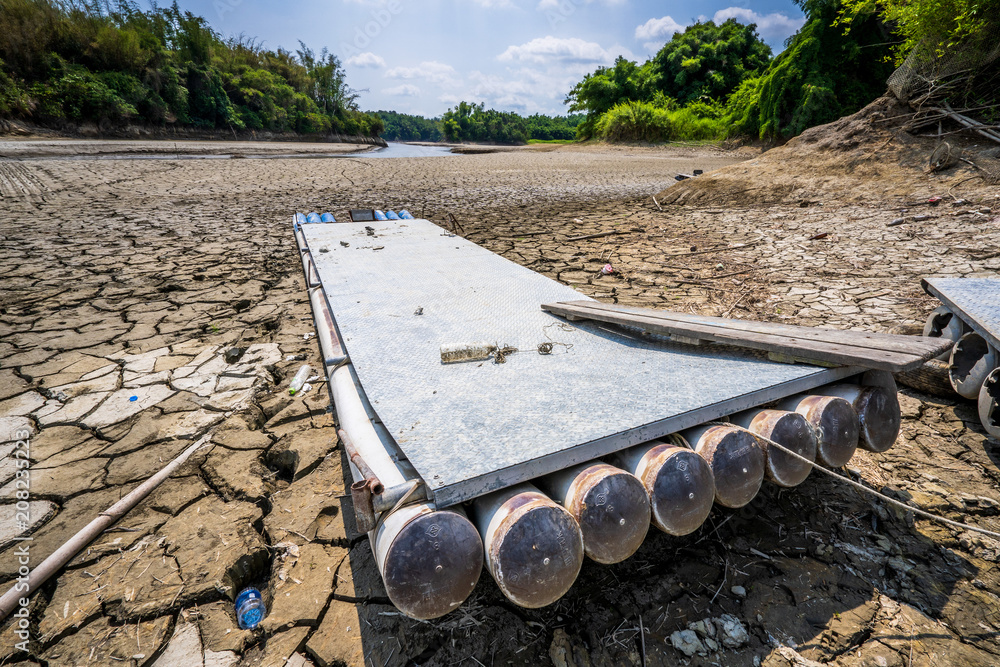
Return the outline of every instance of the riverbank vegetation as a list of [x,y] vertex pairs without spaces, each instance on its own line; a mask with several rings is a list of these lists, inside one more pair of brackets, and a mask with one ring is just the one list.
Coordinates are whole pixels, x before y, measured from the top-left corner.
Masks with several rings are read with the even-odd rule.
[[315,135],[332,133],[377,136],[383,127],[380,117],[357,111],[357,93],[348,86],[339,58],[325,49],[316,52],[303,44],[295,51],[265,49],[256,40],[241,38],[224,39],[202,19],[173,5],[142,10],[135,2],[88,0],[3,0],[0,16],[0,117],[17,118],[60,129],[89,122],[108,129],[134,123],[150,126],[236,131],[261,131]]
[[837,0],[798,0],[806,15],[805,25],[787,41],[787,49],[772,59],[770,49],[759,37],[753,24],[745,25],[730,19],[718,25],[711,21],[698,22],[672,37],[657,54],[641,65],[620,57],[613,65],[590,73],[570,91],[566,101],[572,111],[587,113],[578,133],[581,138],[595,137],[615,141],[658,141],[714,139],[741,136],[773,140],[791,137],[807,127],[829,121],[856,110],[885,91],[885,80],[890,73],[888,32],[872,11],[858,10],[852,31],[836,24],[840,5]]

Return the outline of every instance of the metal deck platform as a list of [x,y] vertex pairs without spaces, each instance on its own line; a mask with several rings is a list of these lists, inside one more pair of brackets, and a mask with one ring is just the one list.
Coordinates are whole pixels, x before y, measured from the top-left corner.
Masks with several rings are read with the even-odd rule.
[[[813,388],[861,372],[857,367],[828,368],[767,362],[754,354],[702,349],[595,322],[570,324],[540,309],[542,303],[581,299],[578,292],[454,235],[423,219],[364,223],[306,224],[302,229],[344,345],[373,410],[426,483],[434,501],[444,507],[742,410]],[[518,348],[502,365],[489,361],[441,364],[441,345],[478,342]],[[539,354],[538,345],[553,342],[552,354]]]
[[926,278],[921,281],[925,291],[938,299],[996,349],[1000,350],[1000,278]]

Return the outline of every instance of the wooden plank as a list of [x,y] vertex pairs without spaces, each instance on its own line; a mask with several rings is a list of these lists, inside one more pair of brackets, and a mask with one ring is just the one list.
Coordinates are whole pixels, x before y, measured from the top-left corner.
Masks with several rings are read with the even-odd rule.
[[[546,304],[541,308],[555,314],[577,319],[591,319],[626,326],[638,327],[653,333],[676,335],[780,354],[786,357],[814,361],[823,364],[854,365],[894,372],[903,372],[918,367],[928,358],[941,352],[939,345],[925,354],[857,346],[807,338],[795,338],[780,333],[776,334],[727,328],[719,325],[677,321],[651,316],[656,311],[632,312],[640,309],[630,309],[626,312],[609,308],[594,308],[595,302],[584,301]],[[725,321],[720,318],[711,319]]]
[[551,304],[544,308],[555,314],[580,319],[592,319],[625,326],[637,327],[654,333],[692,337],[724,344],[777,353],[792,357],[842,365],[854,365],[898,372],[918,366],[922,363],[922,357],[891,351],[882,351],[801,339],[792,339],[784,336],[727,330],[721,327],[704,326],[695,324],[678,324],[665,320],[629,313],[616,313],[609,311],[591,311],[576,307],[565,308],[560,304]]
[[938,338],[831,329],[703,316],[667,311],[619,306],[592,301],[562,302],[558,305],[578,307],[593,311],[603,311],[619,313],[632,313],[672,322],[679,326],[685,324],[695,324],[703,326],[719,326],[731,331],[741,331],[773,335],[781,335],[792,338],[881,350],[887,350],[918,355],[931,354],[926,358],[931,358],[948,349],[947,343]]

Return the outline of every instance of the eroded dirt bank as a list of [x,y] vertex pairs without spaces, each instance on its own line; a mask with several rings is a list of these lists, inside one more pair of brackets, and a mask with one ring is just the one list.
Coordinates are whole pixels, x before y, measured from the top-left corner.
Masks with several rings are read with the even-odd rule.
[[[920,171],[919,146],[874,145],[851,150],[771,153],[707,176],[719,182],[748,177],[765,192],[781,169],[804,176],[799,189],[784,189],[769,198],[712,197],[684,198],[709,182],[676,185],[652,200],[679,172],[710,171],[747,157],[706,149],[556,149],[417,159],[106,161],[0,162],[2,303],[0,405],[4,431],[32,429],[34,563],[213,425],[213,443],[47,586],[32,602],[32,657],[15,653],[11,625],[0,631],[0,664],[278,665],[296,653],[318,665],[690,664],[993,665],[1000,655],[997,542],[904,515],[815,474],[793,491],[767,486],[750,506],[737,512],[717,508],[699,532],[679,540],[652,532],[636,556],[612,568],[587,562],[572,592],[554,606],[532,612],[509,604],[485,573],[468,603],[446,618],[424,624],[401,617],[386,600],[365,538],[355,532],[344,490],[344,468],[324,388],[293,399],[280,389],[303,361],[318,365],[310,314],[288,221],[291,210],[331,210],[340,217],[352,206],[403,207],[443,225],[453,212],[470,240],[596,297],[625,304],[875,330],[921,321],[934,303],[919,290],[918,277],[928,273],[967,275],[1000,267],[1000,225],[994,214],[955,214],[1000,204],[969,166],[929,176]],[[859,454],[850,466],[866,483],[953,518],[1000,530],[1000,445],[986,439],[970,404],[903,391],[904,430],[895,448],[883,455]],[[257,560],[271,563],[272,606],[261,633],[236,630],[227,596],[232,576]],[[886,228],[904,202],[950,192],[969,206],[940,206],[930,220]],[[13,474],[3,448],[1,519],[10,526]],[[696,625],[697,644],[671,642],[671,635],[698,621],[728,615],[738,623]],[[10,581],[17,567],[7,533],[0,533],[0,580]],[[248,350],[235,365],[218,361],[230,346]],[[570,243],[566,237],[610,231],[618,235]],[[608,261],[616,275],[598,276]]]

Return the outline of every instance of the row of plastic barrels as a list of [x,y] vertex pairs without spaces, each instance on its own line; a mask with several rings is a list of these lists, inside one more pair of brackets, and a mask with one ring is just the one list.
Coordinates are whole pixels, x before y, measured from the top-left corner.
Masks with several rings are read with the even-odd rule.
[[[333,223],[337,221],[334,215],[328,211],[321,214],[314,211],[313,212],[305,213],[298,212],[294,214],[295,224],[319,223]],[[376,209],[372,211],[375,220],[380,221],[408,219],[414,219],[414,217],[407,209],[401,209],[398,213],[390,209],[385,211]]]
[[900,428],[900,408],[891,377],[875,386],[842,383],[786,399],[771,407],[754,409],[631,448],[602,460],[585,463],[477,498],[466,508],[428,509],[420,522],[400,525],[386,548],[385,534],[375,553],[391,601],[408,616],[425,619],[446,614],[464,601],[478,582],[484,553],[486,568],[504,595],[519,607],[538,608],[555,602],[571,589],[586,557],[603,564],[622,562],[641,546],[650,525],[672,536],[688,535],[704,524],[714,504],[729,508],[745,507],[757,494],[764,480],[783,487],[795,487],[809,476],[813,466],[770,445],[769,440],[823,466],[845,466],[858,447],[880,453],[893,446]]
[[948,363],[948,375],[951,386],[962,397],[976,401],[981,422],[985,430],[993,437],[1000,439],[1000,352],[978,333],[973,330],[945,305],[934,310],[928,317],[924,327],[924,336],[941,337],[954,341],[952,349],[938,358]]

